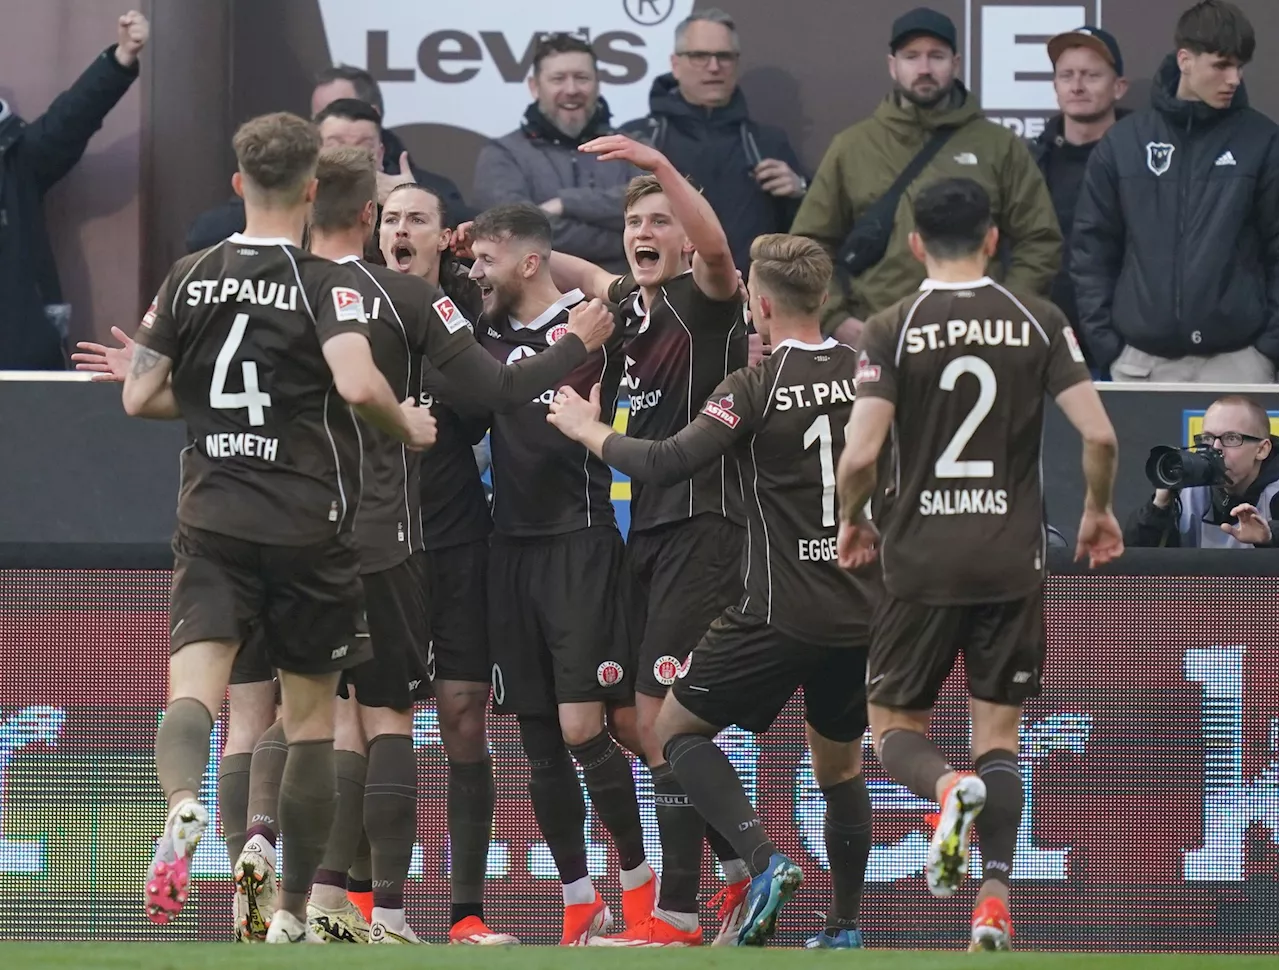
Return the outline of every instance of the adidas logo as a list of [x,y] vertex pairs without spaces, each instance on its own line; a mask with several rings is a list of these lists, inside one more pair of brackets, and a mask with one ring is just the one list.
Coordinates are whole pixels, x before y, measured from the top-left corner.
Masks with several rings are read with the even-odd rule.
[[962,152],[953,157],[957,164],[975,166],[979,163],[975,154],[971,152]]
[[1231,151],[1227,150],[1215,160],[1215,166],[1235,166],[1237,163]]

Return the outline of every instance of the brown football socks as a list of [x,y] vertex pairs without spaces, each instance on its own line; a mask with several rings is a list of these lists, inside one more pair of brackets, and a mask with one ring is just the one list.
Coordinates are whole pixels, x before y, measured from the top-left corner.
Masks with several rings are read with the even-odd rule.
[[670,738],[663,753],[700,815],[721,834],[730,833],[729,840],[753,877],[766,870],[770,858],[776,850],[745,793],[738,775],[724,754],[711,738],[702,735],[684,734]]
[[158,780],[167,799],[177,792],[188,791],[198,795],[209,758],[209,741],[214,718],[199,700],[183,697],[170,702],[157,731],[155,749]]
[[983,880],[993,880],[1008,885],[1013,864],[1017,835],[1021,822],[1024,800],[1023,782],[1017,757],[1012,751],[996,749],[985,753],[976,760],[975,767],[979,776],[986,786],[986,803],[976,822],[983,858]]
[[535,817],[557,867],[562,884],[569,885],[587,877],[588,871],[584,831],[586,808],[577,774],[564,744],[559,724],[551,719],[519,717],[519,727],[522,746],[529,763],[529,793]]
[[336,788],[333,740],[290,742],[280,785],[279,816],[282,850],[288,861],[282,876],[281,907],[298,914],[305,905],[307,894],[326,849],[335,816]]
[[630,762],[607,731],[603,731],[583,744],[569,746],[569,750],[582,769],[584,782],[598,816],[612,838],[619,857],[619,868],[624,871],[635,869],[646,861],[646,857],[638,803]]
[[288,754],[288,745],[285,739],[283,721],[278,719],[259,739],[253,750],[249,783],[246,841],[255,837],[261,837],[274,847],[279,833],[279,808],[281,781]]
[[932,802],[937,799],[936,786],[938,781],[952,770],[938,748],[923,734],[912,730],[896,729],[886,732],[880,739],[878,754],[882,766],[889,775],[920,797]]
[[358,852],[364,828],[363,807],[367,762],[366,757],[354,751],[336,750],[334,754],[336,789],[336,808],[328,843],[316,877],[318,883],[339,888],[345,891],[348,871],[353,864]]
[[475,763],[460,763],[450,760],[448,765],[447,796],[451,892],[453,908],[452,924],[468,915],[484,916],[482,907],[485,877],[492,834],[495,794],[492,762],[487,756],[483,761]]
[[872,842],[872,814],[869,793],[862,774],[822,790],[826,803],[824,823],[824,837],[831,874],[833,899],[827,917],[826,929],[830,932],[857,928],[866,870]]
[[251,753],[224,755],[220,762],[218,778],[218,808],[228,857],[233,868],[238,859],[246,840]]
[[693,806],[670,766],[664,763],[651,769],[653,781],[654,803],[662,850],[662,876],[659,886],[658,908],[670,913],[698,913],[697,894],[700,880],[703,839],[707,830],[705,821]]
[[374,906],[381,909],[403,910],[403,888],[411,862],[417,823],[417,762],[411,736],[382,733],[369,741],[368,764],[363,803],[364,827],[370,842]]

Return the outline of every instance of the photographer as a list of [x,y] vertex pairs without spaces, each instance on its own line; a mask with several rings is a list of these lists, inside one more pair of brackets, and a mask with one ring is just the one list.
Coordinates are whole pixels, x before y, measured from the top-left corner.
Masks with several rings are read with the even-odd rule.
[[1205,414],[1202,433],[1196,436],[1196,449],[1154,448],[1146,471],[1156,490],[1152,500],[1134,511],[1126,524],[1124,539],[1127,546],[1225,548],[1276,547],[1279,483],[1277,479],[1276,441],[1270,434],[1270,423],[1266,412],[1257,402],[1233,394],[1214,401]]

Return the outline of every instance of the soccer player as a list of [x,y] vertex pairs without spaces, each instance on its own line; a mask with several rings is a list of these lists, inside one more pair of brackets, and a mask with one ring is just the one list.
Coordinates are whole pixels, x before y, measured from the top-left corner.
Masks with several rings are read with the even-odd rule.
[[[430,461],[422,462],[420,495],[423,558],[431,635],[431,662],[426,671],[436,703],[439,732],[447,759],[447,814],[451,900],[449,940],[459,943],[488,944],[515,943],[515,937],[490,931],[484,923],[484,885],[492,833],[495,791],[485,723],[490,690],[486,597],[488,542],[492,522],[472,447],[483,438],[490,424],[490,403],[468,409],[430,363],[424,365],[421,405],[430,407],[437,420],[438,436]],[[444,200],[427,187],[406,183],[395,188],[385,201],[379,233],[381,250],[388,266],[440,286],[463,315],[475,322],[481,314],[479,290],[447,249],[451,236]]]
[[[417,764],[412,741],[412,703],[429,695],[430,666],[418,462],[395,441],[371,427],[363,438],[365,492],[355,526],[374,657],[347,673],[359,706],[339,721],[339,809],[307,908],[312,928],[322,937],[339,942],[418,943],[405,918],[402,895],[416,833]],[[417,277],[363,262],[360,257],[376,226],[375,171],[372,157],[361,148],[334,148],[321,153],[311,224],[312,253],[352,267],[368,310],[374,361],[400,393],[415,398],[422,384],[421,365],[462,387],[464,400],[499,409],[518,406],[586,360],[613,332],[612,315],[599,303],[578,305],[568,316],[565,338],[546,354],[508,366],[493,360],[475,341],[470,321],[438,288]],[[275,877],[271,827],[255,818],[237,873],[237,885],[250,892],[271,886]],[[346,896],[346,876],[357,851],[362,831],[369,833],[374,887],[372,919],[368,925]],[[459,942],[498,944],[519,942],[512,936],[492,932],[478,919]],[[270,899],[253,898],[249,911],[270,910]],[[251,803],[256,807],[259,779],[251,777]],[[268,799],[274,780],[263,778]],[[266,868],[267,881],[252,878]]]
[[[606,707],[628,702],[631,653],[624,612],[624,544],[615,523],[609,468],[584,448],[558,434],[544,420],[554,395],[551,386],[520,409],[495,416],[491,433],[494,527],[488,587],[493,697],[498,712],[518,715],[522,746],[530,763],[529,799],[559,871],[565,905],[562,944],[581,944],[611,928],[613,918],[588,875],[584,832],[585,806],[570,754],[578,761],[592,802],[618,850],[625,922],[633,926],[652,914],[656,887],[653,871],[647,863],[631,766],[606,727]],[[545,353],[563,339],[570,311],[585,299],[579,290],[561,294],[549,272],[552,232],[547,215],[529,204],[495,206],[471,224],[472,277],[482,293],[481,343],[499,360],[512,361]],[[583,390],[601,383],[605,409],[611,416],[623,364],[620,332],[563,382]]]
[[[954,895],[967,872],[970,831],[977,819],[984,869],[972,920],[971,949],[1009,949],[1013,931],[1008,909],[1009,882],[1024,799],[1018,757],[1021,704],[1040,694],[1045,648],[1043,593],[1046,551],[1040,462],[1044,395],[1048,392],[1082,436],[1086,499],[1076,550],[1097,567],[1123,553],[1122,535],[1111,509],[1117,442],[1070,325],[1059,309],[1040,299],[1011,292],[984,274],[998,244],[987,192],[971,179],[947,179],[919,193],[910,245],[929,273],[919,292],[868,320],[857,375],[858,392],[839,469],[841,563],[856,568],[880,555],[887,592],[874,618],[867,679],[870,721],[881,762],[888,773],[916,794],[942,806],[928,854],[927,885],[938,896]],[[955,771],[926,735],[931,709],[959,654],[963,656],[969,690],[974,774]],[[891,432],[894,488],[882,542],[862,511],[875,488],[877,455]]]
[[835,893],[824,931],[809,942],[810,947],[853,948],[862,944],[857,919],[871,835],[870,802],[861,767],[861,741],[867,727],[864,685],[870,618],[879,587],[874,571],[852,575],[836,565],[835,459],[842,445],[842,427],[852,408],[855,352],[822,335],[818,315],[833,268],[829,256],[811,240],[776,233],[755,239],[748,287],[752,319],[774,352],[763,364],[737,371],[721,382],[692,423],[673,437],[649,442],[617,434],[597,419],[597,392],[587,404],[570,387],[560,390],[547,420],[610,464],[640,481],[676,484],[731,454],[747,487],[747,544],[741,600],[717,617],[680,670],[655,725],[667,760],[697,811],[728,837],[753,876],[737,944],[758,945],[773,931],[778,911],[802,880],[801,870],[777,851],[752,807],[731,764],[712,739],[728,724],[763,734],[798,687],[803,687],[814,774],[827,802],[825,833]]
[[[720,859],[728,885],[712,902],[721,902],[720,944],[736,939],[747,888],[747,869],[726,841],[707,828],[666,763],[653,725],[679,668],[718,614],[738,599],[741,591],[742,493],[733,461],[723,456],[685,480],[669,483],[633,481],[627,557],[631,578],[632,638],[639,646],[635,685],[638,728],[653,781],[655,809],[664,857],[658,901],[653,916],[606,941],[626,946],[695,945],[702,941],[697,902],[704,831]],[[726,236],[710,205],[659,151],[616,134],[589,141],[580,149],[606,160],[628,161],[648,173],[632,180],[626,193],[624,244],[630,272],[621,278],[578,258],[553,252],[552,271],[561,285],[575,286],[620,305],[627,337],[624,383],[630,395],[628,436],[659,441],[688,427],[702,403],[729,374],[747,363],[747,344],[739,279]]]
[[401,404],[371,358],[367,319],[352,271],[298,249],[314,190],[320,138],[308,121],[277,113],[252,120],[237,130],[235,190],[246,199],[246,232],[175,263],[139,328],[121,398],[128,415],[186,420],[190,442],[183,452],[171,611],[170,701],[156,736],[157,770],[170,810],[146,880],[147,915],[162,925],[178,914],[188,894],[189,860],[207,824],[208,812],[195,798],[204,772],[214,711],[220,708],[236,653],[251,627],[262,625],[272,665],[280,671],[284,728],[290,743],[280,793],[280,823],[291,860],[267,942],[306,941],[306,893],[324,849],[334,812],[333,697],[341,670],[367,658],[370,649],[362,627],[358,556],[351,530],[360,500],[360,439],[355,414],[414,449],[434,441],[434,421],[427,410]]

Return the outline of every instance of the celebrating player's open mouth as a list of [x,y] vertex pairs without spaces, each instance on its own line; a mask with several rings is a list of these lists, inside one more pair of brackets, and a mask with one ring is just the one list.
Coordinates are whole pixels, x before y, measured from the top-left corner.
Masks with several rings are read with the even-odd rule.
[[664,194],[655,193],[639,200],[627,211],[624,238],[625,249],[632,274],[640,287],[657,286],[685,272],[689,267],[690,244],[683,229],[672,214],[669,202]]
[[393,191],[384,204],[379,232],[379,247],[388,266],[399,272],[422,277],[433,277],[442,252],[449,244],[451,233],[444,223],[439,199],[429,192],[418,187],[406,187]]

